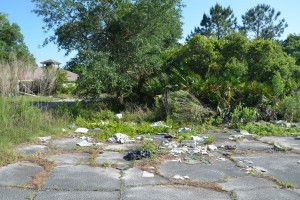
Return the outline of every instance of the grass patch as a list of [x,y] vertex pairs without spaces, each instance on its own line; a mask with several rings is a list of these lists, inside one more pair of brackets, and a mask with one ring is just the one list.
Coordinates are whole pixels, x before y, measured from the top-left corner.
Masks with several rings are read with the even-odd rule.
[[265,122],[262,122],[258,123],[249,123],[245,125],[242,125],[238,128],[246,130],[251,133],[254,134],[261,136],[283,136],[296,135],[300,135],[300,130],[299,130],[295,128],[289,128],[283,127],[270,123]]
[[20,157],[13,151],[11,146],[26,142],[31,142],[35,140],[39,136],[57,135],[62,134],[61,128],[63,123],[63,121],[56,120],[50,112],[43,112],[39,109],[31,105],[29,101],[23,98],[16,98],[12,99],[5,97],[0,97],[0,138],[1,136],[0,145],[0,166],[5,165],[9,163],[15,162]]

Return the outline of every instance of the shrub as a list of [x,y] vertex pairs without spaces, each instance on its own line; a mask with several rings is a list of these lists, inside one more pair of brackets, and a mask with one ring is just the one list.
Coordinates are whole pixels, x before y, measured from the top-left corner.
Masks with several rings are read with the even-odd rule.
[[236,126],[241,123],[245,124],[251,122],[253,122],[257,120],[259,116],[258,112],[256,108],[248,107],[243,107],[240,103],[239,105],[235,107],[235,108],[231,114],[231,123]]

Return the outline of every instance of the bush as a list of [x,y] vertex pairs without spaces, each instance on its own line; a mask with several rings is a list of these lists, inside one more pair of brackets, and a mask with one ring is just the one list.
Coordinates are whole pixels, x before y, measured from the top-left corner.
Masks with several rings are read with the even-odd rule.
[[163,96],[159,99],[159,103],[157,104],[158,108],[158,111],[160,115],[168,116],[175,122],[203,122],[205,117],[207,117],[213,115],[213,112],[208,108],[203,106],[198,99],[189,93],[190,92],[180,90],[180,91],[171,92],[169,95],[165,95]]
[[247,107],[243,107],[240,103],[234,110],[231,114],[231,123],[236,126],[241,123],[245,124],[251,122],[253,122],[257,120],[259,116],[258,112],[256,108]]
[[300,120],[300,93],[294,96],[288,96],[283,99],[279,104],[278,109],[279,114],[286,120],[289,121],[295,121],[299,122]]

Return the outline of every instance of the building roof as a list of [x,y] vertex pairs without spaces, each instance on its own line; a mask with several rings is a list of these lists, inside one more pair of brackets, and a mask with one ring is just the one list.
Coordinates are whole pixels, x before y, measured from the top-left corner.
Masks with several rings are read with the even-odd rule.
[[[43,68],[39,67],[37,67],[34,71],[28,72],[21,78],[21,81],[33,81],[38,80],[43,78],[44,74]],[[67,80],[69,82],[74,82],[78,79],[79,75],[75,73],[74,73],[66,70],[62,70],[66,72]]]

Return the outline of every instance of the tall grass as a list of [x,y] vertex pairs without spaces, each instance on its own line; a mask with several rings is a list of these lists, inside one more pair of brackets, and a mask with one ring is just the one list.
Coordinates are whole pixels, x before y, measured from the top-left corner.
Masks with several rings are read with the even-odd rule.
[[3,95],[0,99],[0,166],[14,161],[17,159],[17,155],[14,153],[13,146],[21,143],[33,141],[37,136],[43,136],[57,134],[62,133],[58,128],[58,121],[53,118],[50,112],[43,112],[39,109],[31,105],[29,101],[24,98],[16,98],[12,99],[8,97],[3,97]]

